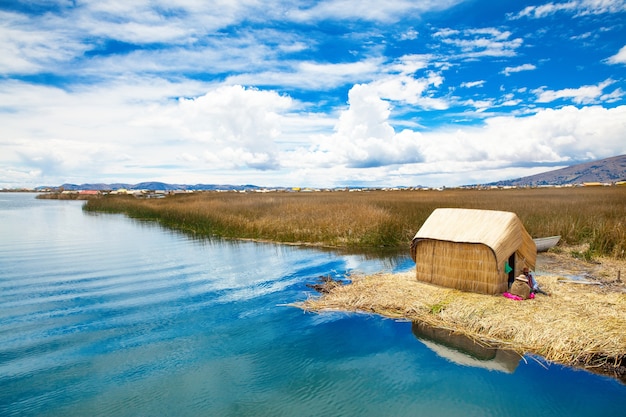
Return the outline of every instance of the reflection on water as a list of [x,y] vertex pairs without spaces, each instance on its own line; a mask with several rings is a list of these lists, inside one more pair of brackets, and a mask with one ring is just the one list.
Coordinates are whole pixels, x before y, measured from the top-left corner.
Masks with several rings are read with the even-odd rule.
[[517,368],[521,358],[516,352],[478,343],[474,340],[462,334],[456,333],[449,330],[430,326],[422,322],[412,322],[412,331],[416,338],[439,356],[456,364],[464,366],[469,366],[508,373],[513,373]]
[[[430,415],[467,416],[527,416],[529,409],[509,406],[528,402],[528,386],[534,386],[533,414],[547,416],[616,416],[626,410],[626,387],[611,379],[558,366],[542,367],[531,361],[518,361],[513,373],[491,372],[482,368],[456,365],[415,340],[410,324],[364,314],[333,313],[311,314],[286,305],[317,295],[308,286],[320,276],[344,277],[353,272],[367,273],[405,271],[414,266],[409,256],[391,256],[386,258],[282,245],[192,238],[149,223],[130,220],[121,215],[83,214],[80,202],[35,200],[32,195],[0,194],[0,416],[323,416],[387,416]],[[499,362],[498,351],[493,359],[480,362]]]

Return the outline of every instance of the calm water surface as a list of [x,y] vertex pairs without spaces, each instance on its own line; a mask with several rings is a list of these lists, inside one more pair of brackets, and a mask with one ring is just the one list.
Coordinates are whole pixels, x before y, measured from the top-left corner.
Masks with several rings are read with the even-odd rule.
[[289,246],[195,239],[117,215],[83,214],[80,202],[34,200],[34,194],[0,193],[0,416],[528,416],[626,416],[626,386],[613,379],[554,365],[545,366],[530,358],[508,362],[503,372],[474,364],[498,362],[466,358],[460,366],[431,340],[417,338],[410,324],[368,315],[338,313],[310,314],[286,305],[316,295],[306,286],[322,275],[341,277],[348,272],[404,271],[414,266],[408,256],[375,259]]

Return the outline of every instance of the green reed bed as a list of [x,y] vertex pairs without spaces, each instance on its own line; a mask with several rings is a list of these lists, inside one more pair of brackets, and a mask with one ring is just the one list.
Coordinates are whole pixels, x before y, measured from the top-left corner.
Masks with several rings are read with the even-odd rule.
[[162,199],[140,199],[128,196],[108,196],[88,201],[83,209],[90,211],[124,213],[131,217],[158,221],[165,226],[200,235],[353,248],[405,248],[422,224],[434,209],[440,207],[474,208],[510,211],[516,213],[533,237],[561,235],[563,243],[570,245],[587,245],[587,256],[600,255],[626,259],[626,187],[581,187],[577,188],[553,188],[497,190],[470,190],[454,189],[439,191],[434,190],[288,193],[284,192],[262,193],[224,193],[210,192],[168,196]]

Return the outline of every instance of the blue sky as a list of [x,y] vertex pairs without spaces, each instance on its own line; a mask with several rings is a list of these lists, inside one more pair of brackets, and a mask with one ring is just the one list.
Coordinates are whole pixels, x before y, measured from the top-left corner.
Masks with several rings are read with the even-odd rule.
[[0,0],[0,187],[58,185],[62,183],[163,181],[173,183],[254,184],[264,186],[452,186],[487,182],[530,175],[574,164],[626,153],[626,0],[515,1],[459,0],[331,0],[323,1],[243,0]]

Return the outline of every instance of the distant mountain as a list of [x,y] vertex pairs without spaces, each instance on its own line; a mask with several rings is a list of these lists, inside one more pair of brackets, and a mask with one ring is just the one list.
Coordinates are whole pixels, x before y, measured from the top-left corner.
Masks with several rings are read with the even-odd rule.
[[622,155],[613,157],[586,163],[574,165],[564,168],[530,176],[509,180],[495,182],[486,185],[507,186],[535,186],[558,185],[573,185],[592,182],[609,183],[626,180],[626,155]]
[[[619,181],[626,181],[626,154],[586,163],[574,165],[564,168],[530,176],[515,179],[499,181],[483,185],[496,186],[535,186],[558,185],[575,185],[590,182],[611,183]],[[202,184],[189,185],[185,184],[169,184],[161,182],[142,182],[137,184],[119,183],[107,184],[103,183],[71,184],[63,184],[59,186],[44,186],[36,187],[36,190],[57,190],[61,189],[69,191],[86,190],[93,190],[108,191],[121,189],[134,190],[165,191],[181,190],[186,191],[216,190],[239,191],[250,191],[263,189],[257,185]],[[286,187],[272,187],[278,189],[286,189]]]
[[95,183],[73,184],[66,183],[59,186],[44,186],[36,187],[37,190],[51,189],[56,190],[62,189],[67,191],[90,190],[109,191],[122,189],[133,190],[163,191],[186,190],[198,191],[201,190],[230,190],[234,191],[249,190],[256,190],[262,188],[255,185],[236,185],[204,184],[186,185],[188,184],[169,184],[161,182],[142,182],[137,184],[119,183],[105,184],[107,183]]

